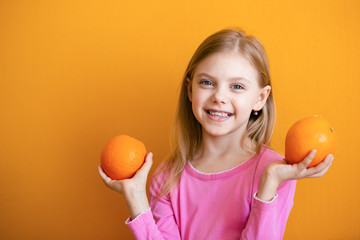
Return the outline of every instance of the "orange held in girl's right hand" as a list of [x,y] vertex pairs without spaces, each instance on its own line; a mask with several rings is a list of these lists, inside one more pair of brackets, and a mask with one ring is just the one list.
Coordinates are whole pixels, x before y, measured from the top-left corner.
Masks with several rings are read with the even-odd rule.
[[139,170],[145,161],[146,151],[145,145],[140,141],[136,139],[126,135],[120,135],[111,139],[105,146],[102,151],[101,156],[101,167],[108,177],[114,180],[118,180],[127,179],[133,177],[135,173]]
[[317,152],[311,163],[308,166],[308,168],[316,165],[323,161],[328,154],[334,154],[336,150],[337,144],[337,138],[335,132],[333,128],[328,121],[323,118],[319,116],[312,116],[298,121],[290,128],[287,134],[285,142],[285,156],[286,160],[290,163],[297,163],[303,160],[314,148]]

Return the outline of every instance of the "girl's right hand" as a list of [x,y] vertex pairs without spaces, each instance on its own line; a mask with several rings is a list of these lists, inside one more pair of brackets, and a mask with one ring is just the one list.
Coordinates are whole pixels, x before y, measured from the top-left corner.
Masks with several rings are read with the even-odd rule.
[[148,210],[149,208],[149,204],[146,193],[146,184],[148,175],[153,162],[152,159],[152,153],[148,153],[146,157],[145,162],[142,166],[131,179],[117,180],[113,180],[105,174],[100,166],[98,167],[99,173],[105,184],[107,186],[111,189],[120,193],[124,195],[128,208],[130,213],[131,219],[135,219],[138,215]]
[[126,193],[135,192],[146,191],[146,185],[147,177],[153,162],[152,161],[152,154],[151,152],[147,154],[145,161],[143,165],[136,173],[133,177],[129,179],[117,180],[113,180],[108,176],[106,174],[102,169],[101,166],[98,166],[98,171],[106,186],[113,190],[118,192],[124,195],[126,195]]

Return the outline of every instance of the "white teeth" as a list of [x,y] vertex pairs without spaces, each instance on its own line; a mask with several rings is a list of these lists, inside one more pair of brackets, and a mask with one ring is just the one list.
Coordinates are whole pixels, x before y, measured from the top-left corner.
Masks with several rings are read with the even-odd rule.
[[226,113],[216,112],[208,111],[210,115],[222,117],[228,117],[232,114]]

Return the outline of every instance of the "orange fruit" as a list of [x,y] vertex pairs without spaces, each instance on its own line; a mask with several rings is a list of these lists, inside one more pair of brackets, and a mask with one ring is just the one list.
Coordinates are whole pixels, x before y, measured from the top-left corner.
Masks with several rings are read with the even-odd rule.
[[111,179],[115,180],[119,180],[131,178],[136,172],[143,164],[145,160],[146,153],[146,149],[144,143],[132,137],[125,135],[118,135],[113,138],[106,144],[101,153],[101,166],[103,170]]
[[297,163],[303,160],[313,149],[317,150],[315,157],[309,165],[308,168],[316,165],[323,161],[327,154],[335,154],[336,149],[337,145],[337,140],[334,129],[328,121],[323,118],[319,116],[311,116],[298,121],[289,129],[286,136],[285,145],[285,156],[286,160],[290,163]]

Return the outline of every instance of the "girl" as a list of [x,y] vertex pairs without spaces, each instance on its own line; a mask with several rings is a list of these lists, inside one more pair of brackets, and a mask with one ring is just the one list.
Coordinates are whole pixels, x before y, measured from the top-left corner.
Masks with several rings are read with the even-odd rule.
[[187,68],[183,79],[178,108],[176,126],[176,147],[167,161],[158,168],[150,183],[150,194],[149,203],[146,193],[147,176],[152,164],[152,153],[149,153],[143,166],[132,179],[113,181],[99,168],[100,175],[108,187],[123,194],[130,211],[130,217],[126,222],[137,239],[281,239],[285,229],[286,222],[293,204],[296,179],[316,177],[323,176],[328,170],[334,158],[330,153],[321,164],[311,168],[306,168],[316,153],[314,149],[300,164],[288,165],[283,157],[268,147],[275,123],[275,108],[270,79],[268,60],[262,45],[256,38],[246,35],[239,29],[224,29],[210,36],[198,47]]

